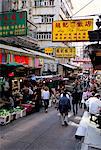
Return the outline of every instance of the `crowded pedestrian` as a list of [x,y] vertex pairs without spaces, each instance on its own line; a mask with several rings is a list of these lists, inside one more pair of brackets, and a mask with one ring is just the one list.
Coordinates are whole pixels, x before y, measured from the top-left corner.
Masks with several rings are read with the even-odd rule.
[[67,127],[68,123],[68,113],[71,109],[70,101],[67,97],[65,91],[63,94],[63,98],[62,96],[59,101],[59,105],[58,108],[61,115],[61,120],[62,126],[66,125]]
[[72,101],[73,111],[74,117],[78,112],[78,107],[79,99],[79,95],[77,91],[78,90],[74,88],[72,94]]
[[49,90],[47,86],[45,86],[44,89],[43,89],[41,94],[43,102],[44,102],[44,107],[46,114],[48,112],[48,108],[49,104],[50,94]]
[[95,118],[97,113],[98,115],[99,111],[99,110],[101,107],[100,95],[101,94],[97,93],[95,95],[88,99],[86,103],[89,108],[90,117],[90,121],[94,121],[96,122],[96,118],[95,120],[93,120],[93,115]]

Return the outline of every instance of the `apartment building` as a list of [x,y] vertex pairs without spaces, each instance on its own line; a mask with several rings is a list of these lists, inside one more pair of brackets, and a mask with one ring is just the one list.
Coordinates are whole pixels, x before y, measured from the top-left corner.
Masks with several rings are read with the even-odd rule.
[[34,48],[32,47],[36,46],[34,47],[39,47],[37,43],[36,34],[35,36],[36,26],[33,24],[32,19],[32,0],[0,0],[1,1],[2,1],[0,4],[1,4],[0,7],[1,12],[17,11],[27,11],[27,23],[28,29],[27,36],[23,37],[6,38],[2,40],[5,40],[9,42],[14,41],[12,40],[16,41],[16,43],[17,45],[20,41],[22,46],[23,43],[26,43],[23,45],[27,45],[28,48],[29,43],[30,41],[30,47]]
[[67,45],[68,43],[59,42],[55,43],[57,42],[52,42],[52,22],[56,20],[67,20],[72,14],[72,9],[73,9],[72,5],[71,0],[32,0],[33,14],[33,23],[36,24],[37,28],[37,35],[36,35],[38,40],[38,44],[39,44],[41,48],[50,47],[55,47],[59,46],[63,47]]

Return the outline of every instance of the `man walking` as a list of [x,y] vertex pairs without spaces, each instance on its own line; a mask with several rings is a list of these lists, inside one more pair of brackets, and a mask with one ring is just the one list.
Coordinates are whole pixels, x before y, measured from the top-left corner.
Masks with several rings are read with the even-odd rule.
[[63,93],[63,97],[60,98],[59,103],[59,108],[58,106],[61,116],[61,118],[62,126],[66,125],[67,127],[68,123],[68,113],[71,109],[70,100],[67,98],[66,93]]
[[79,95],[76,89],[74,89],[72,95],[72,101],[73,111],[74,117],[78,112],[78,107],[79,99]]

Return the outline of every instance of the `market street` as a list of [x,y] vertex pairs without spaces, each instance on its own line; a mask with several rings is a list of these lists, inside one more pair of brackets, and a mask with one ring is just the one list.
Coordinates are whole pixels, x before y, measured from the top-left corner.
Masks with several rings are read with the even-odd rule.
[[49,108],[49,112],[48,113],[44,113],[44,112],[42,109],[39,113],[35,113],[23,118],[16,120],[9,124],[5,126],[1,126],[0,133],[0,150],[60,150],[58,149],[65,150],[79,150],[80,148],[81,143],[75,139],[75,133],[82,115],[82,111],[80,109],[79,115],[78,115],[74,117],[71,112],[69,115],[69,125],[68,127],[62,126],[61,125],[59,118],[58,112],[57,110],[53,108]]

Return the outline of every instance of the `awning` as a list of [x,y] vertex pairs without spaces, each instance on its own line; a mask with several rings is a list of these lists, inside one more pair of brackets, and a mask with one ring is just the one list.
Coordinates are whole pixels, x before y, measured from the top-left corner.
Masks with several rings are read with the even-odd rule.
[[0,49],[4,49],[10,51],[19,52],[17,53],[22,53],[30,55],[32,55],[32,53],[22,49],[23,48],[19,48],[7,45],[3,44],[0,44]]
[[55,58],[44,53],[39,52],[34,50],[30,50],[30,49],[25,48],[23,49],[30,53],[32,53],[33,56],[37,55],[35,56],[39,56],[53,60],[55,60]]
[[58,64],[68,68],[72,69],[76,69],[78,67],[68,64]]

